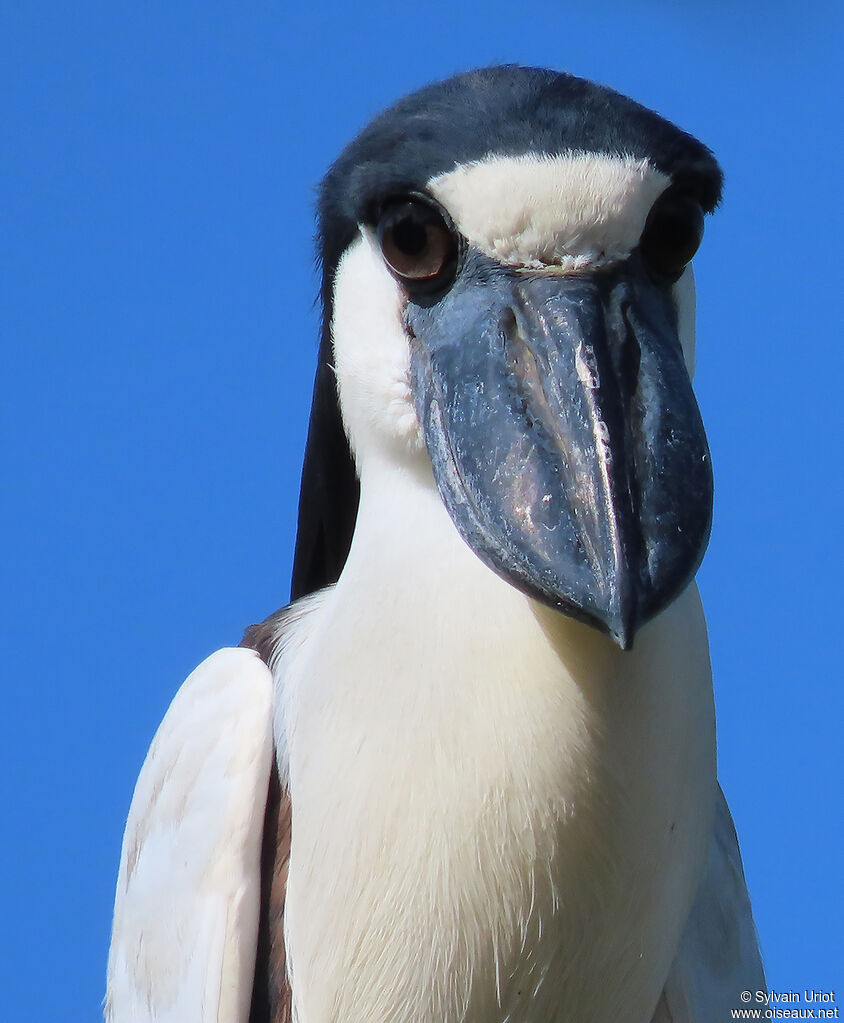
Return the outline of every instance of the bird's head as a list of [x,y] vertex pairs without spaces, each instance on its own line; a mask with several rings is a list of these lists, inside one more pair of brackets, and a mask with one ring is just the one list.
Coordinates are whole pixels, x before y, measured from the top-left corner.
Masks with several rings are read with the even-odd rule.
[[[348,449],[338,435],[337,394],[343,429],[364,486],[370,465],[428,459],[447,511],[466,542],[491,569],[535,599],[599,628],[627,649],[637,628],[670,603],[693,577],[705,550],[711,522],[712,476],[705,434],[690,383],[694,344],[694,294],[690,262],[701,240],[704,217],[719,201],[722,174],[706,147],[654,113],[615,92],[569,75],[535,69],[500,67],[463,74],[408,96],[373,121],[341,155],[323,182],[319,208],[325,325],[309,445],[302,491],[324,489],[323,501],[355,503]],[[331,582],[342,569],[355,511],[346,512],[338,537],[326,536],[337,513],[326,507],[321,524],[301,523],[293,594]]]

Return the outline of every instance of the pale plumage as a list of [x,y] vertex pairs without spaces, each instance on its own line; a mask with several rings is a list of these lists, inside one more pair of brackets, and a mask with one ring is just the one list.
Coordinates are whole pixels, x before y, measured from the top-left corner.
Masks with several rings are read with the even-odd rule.
[[272,760],[272,681],[268,669],[252,650],[224,649],[212,655],[191,674],[176,696],[155,737],[137,783],[125,832],[116,894],[112,943],[109,957],[106,1019],[115,1023],[185,1023],[189,1020],[230,1023],[247,1019],[252,993],[260,888],[260,851],[267,789]]
[[714,711],[705,624],[693,578],[708,536],[712,484],[705,438],[690,385],[695,345],[691,258],[720,193],[721,174],[707,149],[657,116],[606,89],[550,72],[502,67],[465,75],[407,98],[376,121],[341,156],[325,180],[320,205],[325,317],[304,474],[292,604],[245,634],[248,650],[221,651],[198,668],[175,698],[142,770],[129,818],[118,885],[106,1007],[110,1023],[181,1019],[225,1023],[705,1023],[727,1018],[741,990],[765,987],[735,834],[715,773]]
[[653,1023],[701,1023],[708,1020],[728,1020],[736,1006],[737,993],[764,991],[766,986],[757,937],[743,871],[736,833],[727,803],[719,786],[716,801],[716,812],[706,872],[697,894]]
[[[115,937],[110,956],[107,1019],[116,1023],[196,1019],[209,1023],[246,1023],[251,995],[258,916],[256,885],[264,796],[271,758],[269,674],[250,650],[222,650],[201,664],[180,690],[158,732],[138,782],[126,833],[115,908]],[[726,804],[719,789],[707,866],[654,1017],[654,1023],[706,1023],[726,1017],[739,990],[765,988],[736,839]],[[301,657],[317,634],[319,614],[327,595],[322,594],[293,606],[273,627],[272,642],[281,652],[275,664],[277,737],[285,736],[292,711],[285,681],[301,675]],[[345,846],[352,849],[355,824],[342,815],[337,825],[353,832]],[[524,853],[537,838],[521,834],[519,850]],[[528,939],[528,920],[519,923],[520,940]],[[539,913],[535,885],[529,909]],[[369,863],[381,875],[384,862]],[[490,877],[498,877],[498,867],[492,863]],[[487,1019],[508,1018],[497,1011]],[[418,879],[410,877],[412,895]]]

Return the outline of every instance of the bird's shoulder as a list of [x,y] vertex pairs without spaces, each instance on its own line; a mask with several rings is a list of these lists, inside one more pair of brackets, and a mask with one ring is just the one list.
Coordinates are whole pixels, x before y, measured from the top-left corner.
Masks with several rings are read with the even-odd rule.
[[272,675],[255,650],[227,647],[211,655],[188,677],[175,696],[153,740],[136,785],[124,835],[116,894],[106,1002],[106,1020],[164,1021],[200,1018],[222,1023],[239,1023],[248,1013],[252,989],[260,895],[260,853],[272,757]]
[[284,686],[288,667],[312,633],[319,619],[319,611],[333,591],[333,586],[328,586],[300,598],[286,605],[259,623],[249,626],[245,631],[241,646],[254,651],[271,670],[278,686]]

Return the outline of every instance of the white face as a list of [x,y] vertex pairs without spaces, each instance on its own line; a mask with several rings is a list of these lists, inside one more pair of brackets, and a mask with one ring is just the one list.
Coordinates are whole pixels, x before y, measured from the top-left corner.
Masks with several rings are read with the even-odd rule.
[[[625,259],[637,245],[650,209],[670,180],[643,160],[575,152],[563,156],[490,157],[458,167],[429,181],[426,191],[446,210],[468,243],[503,265],[536,273],[580,273]],[[409,341],[402,316],[408,296],[387,268],[373,231],[361,226],[360,234],[340,259],[334,283],[332,336],[342,415],[360,473],[371,456],[405,460],[422,452],[424,447],[410,387]],[[694,283],[690,264],[673,288],[681,343],[690,376],[694,366]]]

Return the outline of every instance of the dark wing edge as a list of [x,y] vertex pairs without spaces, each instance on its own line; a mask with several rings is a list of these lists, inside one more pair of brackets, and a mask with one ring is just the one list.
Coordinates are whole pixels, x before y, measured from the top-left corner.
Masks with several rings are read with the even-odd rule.
[[[286,952],[284,940],[284,913],[291,840],[291,802],[287,784],[282,785],[274,755],[270,776],[261,853],[260,911],[257,950],[251,1005],[248,1023],[292,1023],[292,994],[287,973]],[[269,667],[289,614],[289,607],[272,614],[265,622],[248,627],[239,646],[254,649]]]
[[287,973],[283,922],[291,839],[291,805],[288,789],[280,784],[277,767],[271,770],[261,857],[261,882],[260,913],[255,972],[249,1023],[292,1023],[292,994]]

